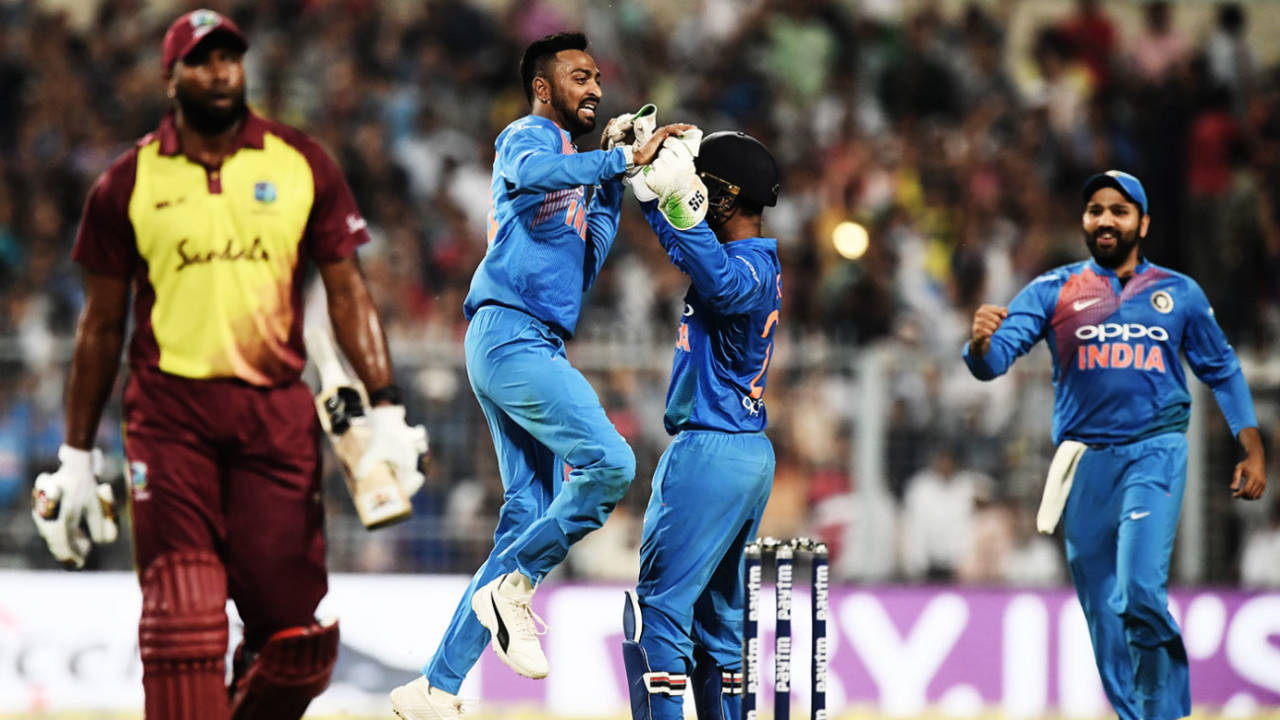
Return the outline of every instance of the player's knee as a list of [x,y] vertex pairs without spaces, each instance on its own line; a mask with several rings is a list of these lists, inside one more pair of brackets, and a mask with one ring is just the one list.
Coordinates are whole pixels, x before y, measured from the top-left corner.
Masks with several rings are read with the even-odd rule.
[[338,654],[339,638],[337,623],[333,621],[289,628],[276,633],[256,652],[248,652],[242,647],[237,650],[236,676],[232,688],[231,720],[294,720],[302,717],[311,700],[327,687]]
[[218,558],[211,553],[186,551],[167,554],[155,559],[141,574],[143,604],[139,627],[139,646],[142,663],[145,701],[144,717],[148,720],[165,720],[176,717],[192,720],[225,720],[229,711],[224,675],[224,663],[228,634],[225,606],[227,596],[225,570]]
[[635,475],[636,469],[636,460],[634,452],[629,445],[624,442],[619,442],[616,447],[610,449],[600,475],[601,480],[606,490],[605,495],[614,502],[620,499],[624,495]]
[[199,661],[217,662],[220,666],[226,651],[228,635],[225,607],[227,595],[225,570],[220,560],[212,553],[198,551],[169,553],[154,560],[143,572],[141,583],[143,602],[139,634],[140,654],[144,665]]
[[1118,610],[1127,627],[1132,631],[1139,631],[1143,628],[1149,628],[1152,641],[1164,641],[1172,629],[1167,610],[1167,596],[1158,590],[1141,586],[1131,582],[1126,588],[1121,605]]

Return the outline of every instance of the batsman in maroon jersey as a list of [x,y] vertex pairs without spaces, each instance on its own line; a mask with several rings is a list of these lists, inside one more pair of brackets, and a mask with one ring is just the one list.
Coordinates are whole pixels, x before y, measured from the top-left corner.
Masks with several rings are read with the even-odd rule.
[[[420,486],[419,453],[394,386],[385,338],[354,252],[369,236],[349,190],[334,162],[303,132],[258,117],[245,106],[243,60],[247,39],[230,19],[203,9],[182,16],[168,29],[163,46],[164,71],[173,109],[97,180],[88,198],[72,257],[84,268],[86,303],[78,328],[67,390],[66,437],[59,470],[37,479],[33,516],[56,559],[80,567],[93,543],[115,539],[109,505],[99,502],[92,465],[92,440],[117,370],[132,295],[133,321],[124,404],[135,560],[143,598],[139,635],[147,720],[297,719],[326,686],[339,649],[337,622],[317,623],[314,612],[327,587],[318,455],[319,427],[310,390],[303,382],[302,275],[308,262],[314,263],[325,286],[336,338],[370,393],[370,450]],[[230,689],[224,681],[228,597],[246,624]]]

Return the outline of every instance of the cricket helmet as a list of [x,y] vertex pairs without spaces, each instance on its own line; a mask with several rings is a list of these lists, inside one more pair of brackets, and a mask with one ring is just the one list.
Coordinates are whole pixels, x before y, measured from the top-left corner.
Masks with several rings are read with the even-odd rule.
[[756,139],[740,131],[720,131],[708,135],[702,139],[695,165],[698,174],[707,186],[712,198],[725,194],[746,199],[760,206],[775,206],[780,189],[780,174],[778,166],[770,152]]

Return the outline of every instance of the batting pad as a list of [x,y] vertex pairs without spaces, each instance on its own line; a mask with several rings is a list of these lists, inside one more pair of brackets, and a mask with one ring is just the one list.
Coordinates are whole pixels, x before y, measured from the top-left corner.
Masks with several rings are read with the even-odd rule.
[[1056,528],[1069,496],[1080,457],[1087,448],[1086,444],[1068,439],[1060,444],[1050,464],[1041,501],[1037,515],[1037,528],[1040,533],[1052,534]]

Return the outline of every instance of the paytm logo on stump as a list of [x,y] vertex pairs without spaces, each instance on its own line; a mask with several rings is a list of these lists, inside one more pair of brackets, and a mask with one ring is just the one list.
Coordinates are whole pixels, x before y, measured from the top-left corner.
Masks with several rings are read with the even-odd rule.
[[1083,342],[1096,341],[1096,344],[1083,344],[1077,348],[1077,370],[1111,369],[1130,369],[1166,373],[1166,364],[1162,346],[1130,341],[1146,339],[1158,342],[1167,342],[1169,338],[1168,330],[1159,326],[1148,326],[1136,323],[1103,323],[1095,325],[1085,325],[1076,330],[1075,337]]

